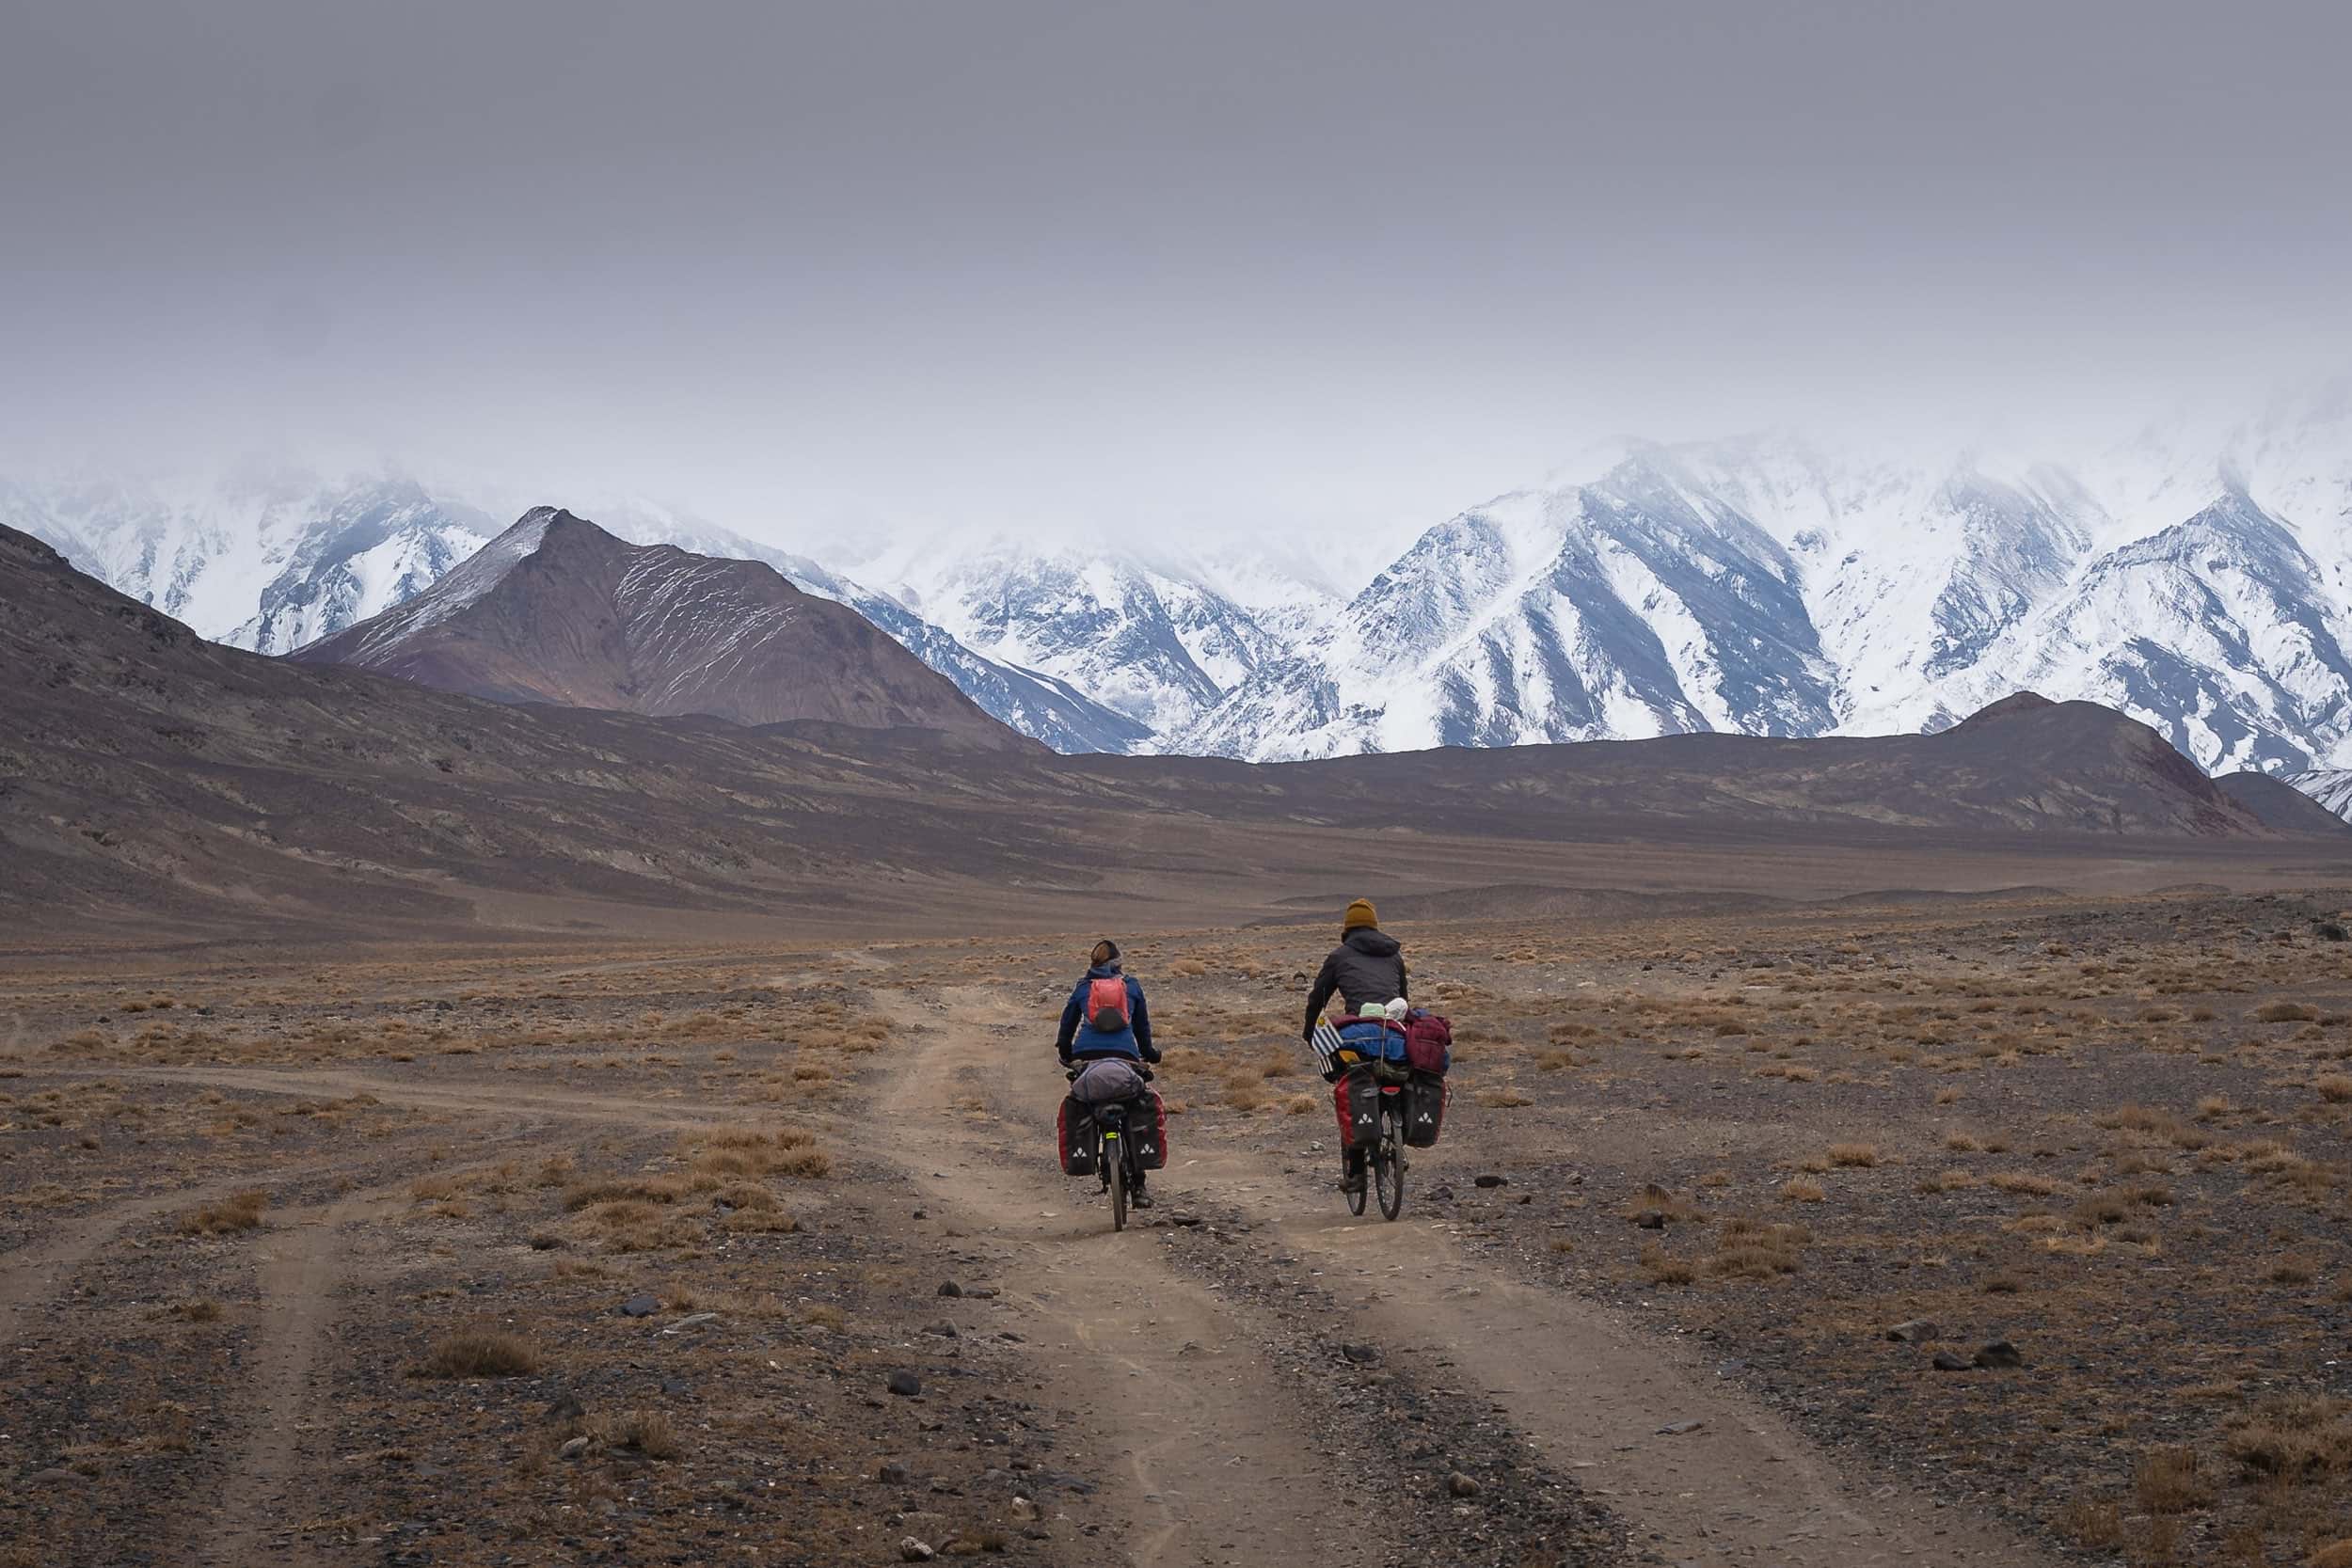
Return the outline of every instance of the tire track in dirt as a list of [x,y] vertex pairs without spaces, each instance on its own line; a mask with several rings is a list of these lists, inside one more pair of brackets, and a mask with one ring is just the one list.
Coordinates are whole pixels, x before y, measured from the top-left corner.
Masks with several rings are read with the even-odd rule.
[[[1164,1565],[1341,1560],[1359,1543],[1327,1522],[1350,1514],[1331,1498],[1354,1478],[1296,1474],[1314,1461],[1311,1437],[1285,1402],[1267,1397],[1276,1381],[1233,1307],[1165,1262],[1152,1231],[1111,1232],[1106,1209],[1089,1203],[1073,1213],[1065,1179],[1002,1161],[1004,1151],[936,1114],[974,1073],[966,1037],[947,1033],[918,1007],[889,998],[917,1043],[899,1058],[871,1117],[881,1135],[866,1147],[901,1167],[929,1206],[951,1212],[958,1227],[992,1245],[1010,1296],[1028,1312],[1032,1341],[1065,1404],[1098,1413],[1109,1395],[1113,1413],[1104,1443],[1127,1443],[1125,1478],[1091,1468],[1126,1494],[1138,1526],[1128,1555],[1141,1568]],[[1116,1415],[1129,1387],[1153,1414],[1153,1430],[1140,1434]],[[941,1181],[943,1164],[975,1180]]]
[[315,1425],[305,1418],[316,1397],[311,1384],[334,1309],[333,1293],[344,1272],[344,1227],[398,1212],[404,1205],[407,1182],[351,1194],[318,1208],[287,1212],[273,1228],[260,1275],[263,1305],[256,1334],[255,1377],[249,1440],[219,1496],[213,1527],[196,1560],[211,1568],[250,1568],[261,1563],[310,1564],[319,1560],[301,1536],[299,1513],[310,1505],[299,1485],[314,1462]]
[[[296,1097],[368,1095],[384,1103],[476,1117],[523,1115],[660,1131],[697,1131],[741,1119],[748,1113],[723,1104],[704,1109],[688,1101],[646,1100],[548,1087],[458,1083],[426,1084],[339,1069],[110,1066],[104,1069],[63,1069],[51,1075],[182,1083],[250,1093]],[[175,1211],[225,1197],[239,1191],[299,1180],[331,1172],[352,1162],[331,1159],[246,1172],[121,1202],[70,1221],[56,1234],[0,1257],[0,1333],[9,1329],[17,1314],[62,1289],[73,1273],[125,1229]]]
[[[2057,1560],[2001,1525],[1887,1485],[1866,1489],[1778,1417],[1714,1381],[1612,1308],[1466,1258],[1438,1228],[1415,1219],[1410,1187],[1402,1222],[1353,1218],[1327,1188],[1314,1211],[1312,1190],[1268,1168],[1267,1155],[1226,1145],[1187,1149],[1162,1180],[1248,1213],[1261,1243],[1320,1269],[1362,1333],[1398,1350],[1444,1357],[1490,1399],[1549,1465],[1629,1519],[1666,1560],[1709,1568],[1762,1564],[1784,1568],[1876,1568],[1919,1562],[2030,1568]],[[951,1037],[955,1056],[1042,1129],[1051,1125],[1058,1094],[1019,1053],[1023,1038],[964,1026]],[[965,996],[947,1014],[961,1024],[985,1007]],[[1700,1425],[1671,1435],[1659,1429],[1689,1420]],[[999,1017],[1025,1017],[1001,998]],[[1348,1280],[1360,1285],[1360,1299],[1348,1299]]]
[[12,1331],[16,1314],[47,1299],[70,1282],[74,1273],[125,1229],[177,1210],[226,1197],[235,1193],[320,1175],[335,1168],[340,1162],[318,1161],[242,1174],[118,1203],[69,1222],[58,1233],[5,1256],[6,1269],[0,1269],[0,1335]]
[[656,1130],[700,1130],[741,1120],[754,1113],[749,1108],[691,1099],[682,1090],[675,1099],[626,1097],[541,1085],[513,1085],[464,1081],[427,1083],[342,1069],[183,1067],[111,1067],[83,1075],[125,1079],[185,1083],[253,1093],[294,1096],[365,1095],[386,1104],[469,1115],[530,1114],[550,1118],[620,1124]]

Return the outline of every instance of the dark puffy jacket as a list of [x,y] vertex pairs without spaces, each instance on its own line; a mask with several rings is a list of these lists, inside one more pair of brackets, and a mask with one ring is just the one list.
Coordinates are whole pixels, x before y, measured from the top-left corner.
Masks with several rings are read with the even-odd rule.
[[[1111,1056],[1157,1062],[1160,1054],[1152,1046],[1151,1028],[1142,988],[1132,977],[1124,977],[1118,963],[1090,968],[1075,987],[1063,1011],[1057,1038],[1057,1056],[1066,1064],[1074,1060]],[[1127,990],[1130,1029],[1117,1034],[1099,1034],[1084,1015],[1088,993],[1094,979],[1122,977]]]
[[1343,998],[1349,1014],[1359,1013],[1365,1006],[1378,1006],[1396,997],[1409,997],[1407,975],[1399,942],[1375,928],[1359,927],[1346,933],[1341,944],[1326,959],[1309,995],[1302,1037],[1311,1037],[1324,1008],[1335,994]]

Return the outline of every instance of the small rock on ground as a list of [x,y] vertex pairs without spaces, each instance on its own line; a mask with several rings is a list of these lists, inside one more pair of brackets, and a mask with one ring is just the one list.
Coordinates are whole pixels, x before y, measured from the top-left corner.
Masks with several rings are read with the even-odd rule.
[[900,1370],[890,1372],[886,1381],[886,1386],[890,1393],[903,1397],[916,1397],[922,1392],[922,1382],[913,1371]]

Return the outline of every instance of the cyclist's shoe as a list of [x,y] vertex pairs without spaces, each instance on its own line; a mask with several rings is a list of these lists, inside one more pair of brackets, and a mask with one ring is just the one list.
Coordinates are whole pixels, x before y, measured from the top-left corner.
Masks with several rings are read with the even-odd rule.
[[1343,1193],[1352,1196],[1366,1192],[1367,1174],[1366,1167],[1361,1162],[1351,1162],[1344,1172],[1340,1185]]
[[1131,1198],[1133,1206],[1138,1210],[1148,1210],[1154,1206],[1149,1192],[1138,1180],[1138,1184],[1132,1190]]

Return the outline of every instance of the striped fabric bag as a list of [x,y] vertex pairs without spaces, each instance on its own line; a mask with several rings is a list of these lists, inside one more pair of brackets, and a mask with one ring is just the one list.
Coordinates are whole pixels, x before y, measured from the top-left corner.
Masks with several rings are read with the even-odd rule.
[[1334,1055],[1343,1046],[1341,1034],[1328,1019],[1320,1019],[1308,1044],[1316,1061],[1319,1072],[1327,1078],[1335,1072]]

